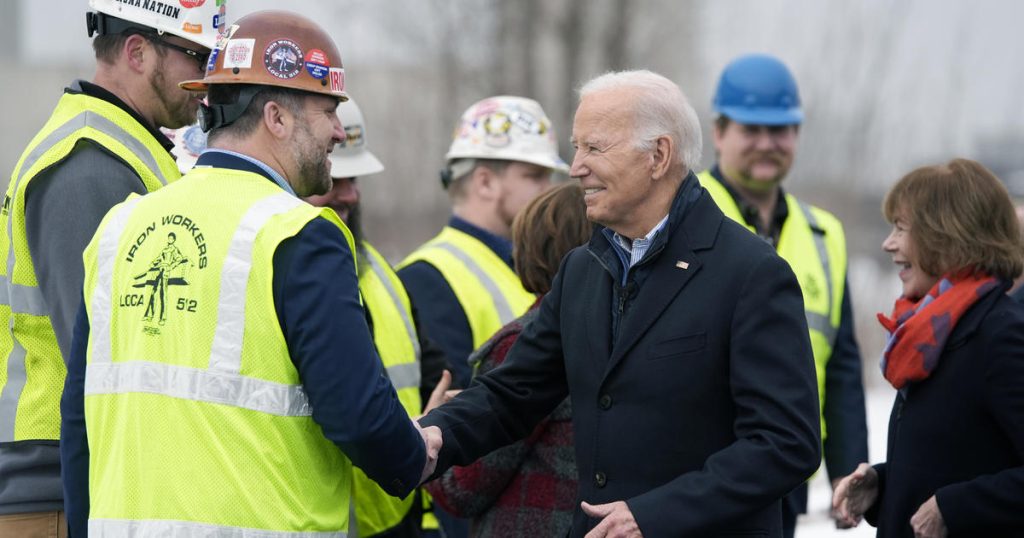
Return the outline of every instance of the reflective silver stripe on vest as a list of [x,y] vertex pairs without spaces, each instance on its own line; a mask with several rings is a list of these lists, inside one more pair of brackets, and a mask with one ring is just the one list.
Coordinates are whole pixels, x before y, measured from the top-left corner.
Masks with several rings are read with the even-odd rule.
[[0,442],[14,442],[14,433],[19,399],[27,381],[25,361],[26,351],[17,339],[13,339],[13,348],[8,356],[7,379],[6,383],[0,391]]
[[90,300],[89,318],[90,324],[90,345],[92,349],[92,357],[89,363],[110,363],[112,359],[110,329],[112,313],[113,274],[119,240],[134,208],[142,198],[136,196],[116,207],[98,240],[97,249],[97,276]]
[[[415,358],[418,362],[421,356],[421,351],[420,347],[413,323],[402,301],[389,276],[388,270],[380,265],[378,259],[373,253],[367,252],[372,271],[383,284],[400,315],[413,348]],[[417,378],[416,386],[420,385]]]
[[819,313],[808,311],[805,310],[806,321],[809,329],[813,331],[817,331],[823,334],[830,346],[834,346],[834,341],[838,330],[832,326],[830,318]]
[[448,242],[438,242],[431,245],[449,252],[462,262],[467,268],[480,282],[492,297],[494,305],[498,313],[500,324],[503,326],[516,318],[506,298],[499,287],[481,267],[466,253],[453,244]]
[[345,532],[328,532],[298,531],[294,532],[224,526],[177,520],[134,520],[88,519],[88,536],[96,538],[126,538],[163,536],[177,538],[346,538],[349,534]]
[[273,216],[302,204],[300,200],[282,191],[258,201],[243,216],[230,242],[222,273],[217,325],[215,329],[209,367],[205,370],[162,363],[135,361],[112,363],[110,334],[112,281],[117,246],[134,206],[142,198],[135,198],[124,203],[105,228],[98,244],[98,277],[91,304],[90,320],[93,329],[102,331],[91,335],[91,357],[86,370],[85,394],[145,392],[192,400],[224,404],[281,416],[311,416],[311,408],[301,385],[287,385],[240,375],[246,292],[256,235],[262,226]]
[[132,393],[151,393],[189,400],[222,404],[280,416],[311,416],[311,408],[301,385],[288,385],[225,372],[220,372],[146,361],[131,361],[127,362],[88,364],[85,386],[85,395]]
[[[41,291],[38,287],[12,284],[7,276],[0,275],[0,304],[11,305],[12,313],[26,314],[38,316],[49,316],[49,310]],[[9,251],[9,256],[13,255]]]
[[252,265],[252,255],[256,236],[265,223],[275,215],[288,211],[305,203],[286,192],[280,192],[257,201],[248,209],[242,218],[230,241],[221,274],[220,295],[217,312],[217,322],[212,343],[209,370],[237,374],[241,368],[242,341],[244,332],[247,286]]
[[419,362],[405,363],[390,366],[386,368],[387,374],[395,390],[407,388],[418,388],[420,385],[420,379],[421,375]]
[[[830,319],[833,307],[833,285],[830,264],[830,260],[823,235],[811,229],[811,233],[824,273],[827,297],[827,316],[805,310],[808,325],[811,330],[817,330],[825,336],[830,347],[834,346],[834,342],[837,331],[833,326]],[[809,205],[803,202],[797,202],[811,227],[821,229]]]

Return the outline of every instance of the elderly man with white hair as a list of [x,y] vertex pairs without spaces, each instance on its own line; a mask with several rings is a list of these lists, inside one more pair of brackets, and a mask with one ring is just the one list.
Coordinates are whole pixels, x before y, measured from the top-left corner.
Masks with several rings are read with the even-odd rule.
[[567,395],[571,397],[580,488],[571,536],[781,536],[780,498],[807,478],[819,464],[820,444],[816,382],[799,285],[788,265],[763,241],[723,215],[693,174],[702,148],[697,116],[676,84],[653,72],[631,71],[602,75],[583,86],[571,136],[576,152],[570,173],[585,189],[588,218],[599,225],[590,242],[568,254],[535,321],[525,329],[502,367],[478,378],[468,390],[420,420],[423,427],[441,429],[444,441],[435,475],[452,464],[465,464],[497,447],[523,437]]

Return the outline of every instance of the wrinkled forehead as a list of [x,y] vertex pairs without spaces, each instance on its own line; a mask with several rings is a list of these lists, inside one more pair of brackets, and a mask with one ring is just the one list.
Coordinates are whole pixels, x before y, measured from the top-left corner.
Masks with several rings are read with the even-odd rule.
[[575,114],[573,125],[573,137],[601,137],[605,138],[617,136],[627,133],[633,126],[635,115],[633,101],[621,98],[618,92],[610,90],[587,95],[582,98]]

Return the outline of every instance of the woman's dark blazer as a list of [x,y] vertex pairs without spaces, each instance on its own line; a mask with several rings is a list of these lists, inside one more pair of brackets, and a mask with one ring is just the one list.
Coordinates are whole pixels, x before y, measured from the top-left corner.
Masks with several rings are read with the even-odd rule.
[[927,499],[934,495],[951,536],[1024,536],[1024,305],[1005,295],[1007,283],[991,291],[963,315],[950,337],[935,369],[929,378],[904,388],[896,397],[889,424],[887,462],[875,466],[880,478],[880,496],[866,520],[878,526],[878,537],[913,537],[910,518]]

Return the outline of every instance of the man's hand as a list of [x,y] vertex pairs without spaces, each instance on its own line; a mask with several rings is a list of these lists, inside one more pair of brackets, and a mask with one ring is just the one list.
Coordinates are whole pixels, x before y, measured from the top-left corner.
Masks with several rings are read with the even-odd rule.
[[454,398],[462,390],[449,390],[452,378],[451,374],[448,370],[444,370],[438,384],[433,390],[423,410],[423,414],[419,418],[425,415],[434,409]]
[[419,432],[425,445],[426,451],[426,459],[420,480],[420,485],[433,473],[436,467],[438,455],[443,443],[443,438],[441,430],[437,426],[421,427],[415,420],[411,420],[413,424]]
[[912,517],[910,523],[914,531],[915,538],[944,538],[948,536],[948,530],[945,524],[935,496],[933,494],[926,502],[922,504]]
[[642,534],[627,504],[623,500],[610,503],[597,505],[591,505],[585,502],[580,503],[583,510],[588,516],[595,518],[601,518],[601,522],[587,534],[585,538],[642,538]]
[[878,474],[868,463],[861,463],[854,472],[840,480],[834,492],[832,505],[837,528],[851,528],[857,526],[863,518],[863,514],[873,505],[878,495]]

